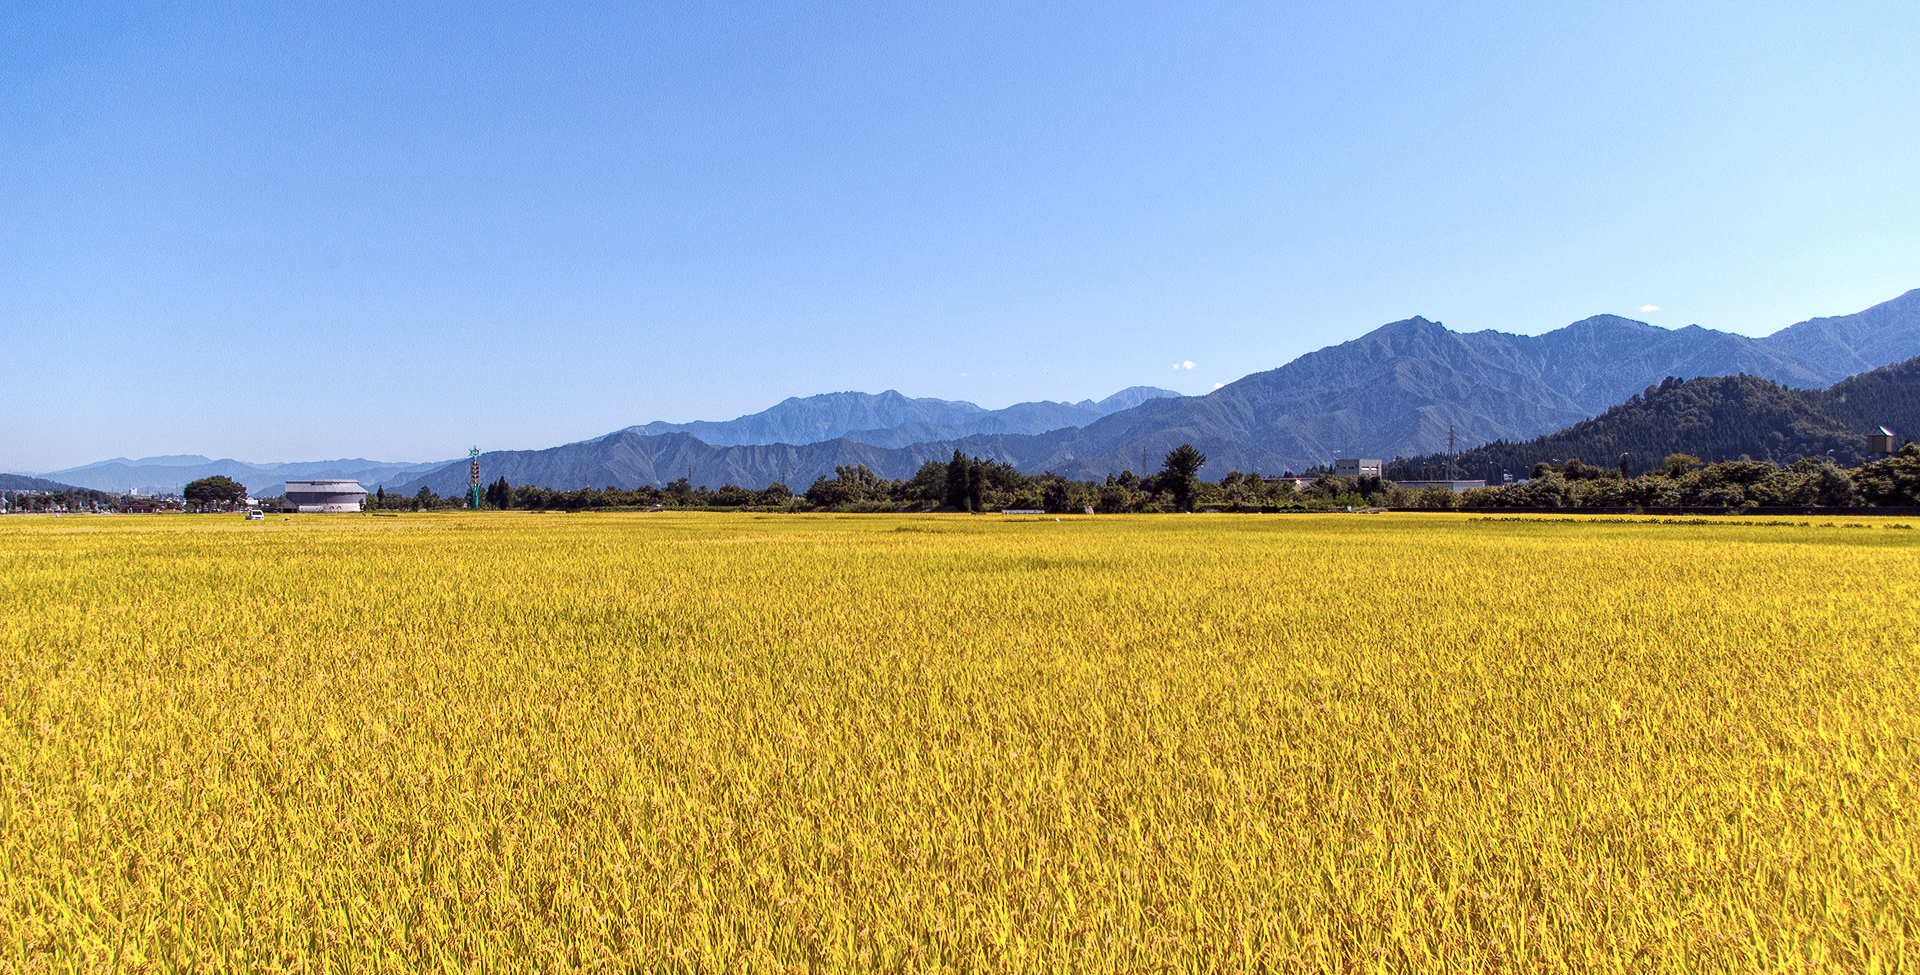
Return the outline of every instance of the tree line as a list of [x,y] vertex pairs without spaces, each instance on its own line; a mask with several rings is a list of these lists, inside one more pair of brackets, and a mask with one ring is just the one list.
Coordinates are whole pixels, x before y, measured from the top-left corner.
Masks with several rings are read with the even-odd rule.
[[[842,465],[798,495],[779,482],[758,491],[729,484],[713,489],[682,478],[668,485],[559,491],[495,479],[483,491],[485,508],[554,511],[629,510],[649,508],[863,512],[1040,510],[1050,512],[1146,513],[1203,510],[1242,511],[1305,511],[1356,508],[1600,508],[1810,506],[1920,506],[1920,447],[1908,441],[1896,455],[1848,468],[1824,458],[1805,458],[1787,465],[1747,458],[1709,463],[1688,454],[1670,454],[1650,471],[1635,475],[1630,465],[1599,466],[1575,458],[1535,464],[1527,480],[1454,493],[1441,487],[1412,489],[1375,476],[1343,478],[1322,467],[1299,478],[1233,471],[1214,482],[1198,477],[1207,457],[1189,444],[1168,452],[1159,471],[1144,477],[1129,470],[1101,481],[1068,479],[1051,473],[1027,476],[1006,463],[956,452],[948,462],[928,461],[911,479],[884,479],[863,465]],[[71,492],[4,492],[14,511],[80,511],[128,500],[105,492],[78,490]],[[430,511],[464,509],[465,497],[441,497],[425,486],[410,494],[390,494],[381,486],[363,504],[367,511]],[[207,511],[245,499],[244,489],[232,482],[187,491],[188,503]]]
[[[1073,480],[1050,472],[1028,476],[1004,462],[955,451],[950,461],[928,461],[909,479],[887,479],[863,465],[840,465],[798,494],[780,482],[758,490],[726,484],[716,489],[682,478],[667,485],[558,491],[529,485],[513,486],[502,476],[486,486],[483,496],[486,509],[585,511],[639,508],[817,510],[856,512],[1041,510],[1052,513],[1078,512],[1090,508],[1102,513],[1191,511],[1206,508],[1237,510],[1310,510],[1366,504],[1353,483],[1325,473],[1307,483],[1234,471],[1217,481],[1204,481],[1197,475],[1207,461],[1203,453],[1185,444],[1168,452],[1159,471],[1143,476],[1130,470],[1099,480]],[[388,494],[382,487],[366,500],[366,510],[387,511],[453,510],[466,506],[464,497],[441,497],[425,486],[410,494]]]
[[[1143,477],[1130,470],[1099,480],[1072,480],[1052,473],[1025,475],[1004,462],[955,452],[949,462],[928,461],[909,479],[887,479],[862,465],[841,465],[797,495],[781,483],[757,491],[728,484],[714,490],[682,478],[668,485],[559,491],[496,480],[484,491],[487,508],[568,511],[650,508],[876,512],[1037,510],[1048,512],[1146,513],[1203,510],[1242,511],[1302,511],[1373,507],[1437,509],[1609,507],[1920,506],[1920,448],[1910,443],[1896,456],[1847,468],[1820,457],[1784,465],[1747,459],[1707,463],[1690,455],[1672,454],[1653,469],[1637,476],[1625,465],[1602,467],[1574,459],[1536,464],[1526,480],[1454,493],[1442,487],[1410,488],[1376,476],[1340,477],[1323,468],[1304,476],[1269,477],[1235,470],[1212,482],[1197,476],[1207,457],[1188,444],[1167,453],[1161,470]],[[388,495],[382,490],[367,500],[370,510],[440,510],[464,507],[464,498],[443,498],[424,487],[412,495]]]
[[1576,458],[1535,464],[1528,481],[1464,491],[1455,502],[1460,507],[1593,508],[1705,507],[1731,509],[1770,506],[1920,506],[1920,447],[1908,441],[1896,455],[1846,468],[1826,458],[1803,458],[1787,465],[1747,458],[1707,463],[1689,454],[1670,454],[1649,472],[1633,477],[1628,463],[1607,467],[1586,464]]

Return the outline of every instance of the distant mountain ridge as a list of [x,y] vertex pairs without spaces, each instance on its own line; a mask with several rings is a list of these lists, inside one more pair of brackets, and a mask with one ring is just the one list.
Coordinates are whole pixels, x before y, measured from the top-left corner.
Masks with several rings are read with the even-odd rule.
[[[757,488],[781,480],[800,488],[842,464],[862,463],[887,477],[907,477],[926,459],[945,459],[956,449],[1012,464],[1024,471],[1093,479],[1125,469],[1156,468],[1165,451],[1189,442],[1210,457],[1203,474],[1212,478],[1232,469],[1272,474],[1306,468],[1340,456],[1414,456],[1444,449],[1450,427],[1461,444],[1523,441],[1568,427],[1672,376],[1752,375],[1791,388],[1820,389],[1856,372],[1855,361],[1877,367],[1920,354],[1920,289],[1853,315],[1809,320],[1758,339],[1691,326],[1671,331],[1614,315],[1595,316],[1534,337],[1489,331],[1458,333],[1417,315],[1234,382],[1205,396],[1149,399],[1086,424],[1032,434],[982,430],[958,437],[899,444],[900,437],[936,432],[941,419],[907,420],[881,444],[858,442],[862,429],[849,418],[843,437],[801,445],[713,445],[687,433],[649,437],[653,424],[564,448],[483,455],[486,476],[557,489],[668,483],[691,472],[695,482]],[[464,465],[453,465],[400,486],[456,493],[465,484]]]
[[408,480],[440,468],[452,462],[402,463],[381,462],[356,458],[322,461],[255,464],[231,459],[214,459],[196,455],[174,455],[136,459],[119,458],[47,473],[45,477],[96,490],[120,493],[161,494],[178,493],[187,482],[221,474],[242,483],[255,496],[272,496],[281,493],[287,480],[338,478],[359,480],[369,486]]
[[880,446],[899,447],[915,442],[958,438],[979,433],[1035,434],[1068,427],[1078,427],[1150,399],[1181,396],[1175,391],[1136,385],[1099,401],[1085,400],[1075,403],[1044,401],[1020,403],[1000,410],[988,410],[970,402],[907,397],[891,389],[878,394],[843,392],[791,397],[766,410],[727,421],[653,422],[620,430],[653,436],[685,432],[712,446],[763,444],[804,445],[844,438]]

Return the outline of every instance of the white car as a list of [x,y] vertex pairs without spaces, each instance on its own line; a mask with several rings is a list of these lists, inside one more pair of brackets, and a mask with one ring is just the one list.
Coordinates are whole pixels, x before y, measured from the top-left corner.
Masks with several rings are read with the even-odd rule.
[[246,513],[245,520],[264,520],[264,512],[258,508],[249,508]]

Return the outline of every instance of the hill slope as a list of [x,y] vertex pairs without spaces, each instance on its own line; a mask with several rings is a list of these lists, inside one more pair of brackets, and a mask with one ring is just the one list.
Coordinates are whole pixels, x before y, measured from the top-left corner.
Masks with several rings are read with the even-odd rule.
[[[1461,476],[1499,480],[1502,472],[1522,476],[1537,463],[1575,458],[1599,466],[1613,467],[1625,453],[1637,473],[1655,467],[1668,453],[1686,453],[1711,461],[1746,456],[1788,463],[1803,457],[1831,456],[1847,466],[1865,460],[1864,436],[1883,425],[1900,432],[1920,432],[1920,361],[1919,357],[1846,379],[1825,390],[1796,390],[1750,375],[1663,381],[1604,413],[1555,433],[1517,443],[1500,441],[1460,453],[1455,465]],[[1402,459],[1390,465],[1389,477],[1442,477],[1446,459],[1438,454]]]
[[0,491],[60,492],[85,489],[77,486],[28,475],[12,474],[0,474]]

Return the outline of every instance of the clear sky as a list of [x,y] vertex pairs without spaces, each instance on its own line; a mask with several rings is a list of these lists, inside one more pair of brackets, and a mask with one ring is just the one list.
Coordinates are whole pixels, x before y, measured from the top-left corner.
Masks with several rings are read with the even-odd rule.
[[1599,312],[1759,335],[1810,316],[1849,313],[1920,286],[1920,8],[1898,3],[1019,3],[6,4],[0,27],[0,470],[44,471],[118,455],[197,453],[262,461],[341,457],[420,460],[573,441],[646,420],[726,419],[795,395],[851,389],[1007,403],[1098,396],[1138,383],[1195,393],[1416,313],[1464,330],[1544,331]]

